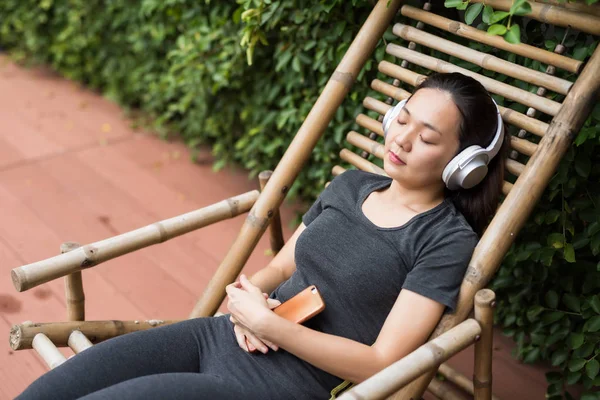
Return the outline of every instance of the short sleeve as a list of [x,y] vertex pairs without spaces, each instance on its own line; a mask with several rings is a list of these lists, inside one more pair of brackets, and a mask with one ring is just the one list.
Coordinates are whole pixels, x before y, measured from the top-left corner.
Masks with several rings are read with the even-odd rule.
[[322,195],[320,195],[307,212],[303,215],[302,220],[302,221],[306,227],[307,226],[318,217],[321,213],[323,208],[322,207]]
[[452,311],[455,309],[458,295],[466,270],[478,240],[477,235],[470,229],[461,229],[440,237],[427,245],[422,249],[412,270],[408,273],[402,288],[409,290],[429,298],[446,306]]

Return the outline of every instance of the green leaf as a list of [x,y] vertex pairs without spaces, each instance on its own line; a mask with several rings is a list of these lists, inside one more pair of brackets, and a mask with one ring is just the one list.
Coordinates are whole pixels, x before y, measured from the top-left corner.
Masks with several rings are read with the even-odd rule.
[[551,365],[554,366],[559,366],[566,361],[566,360],[568,356],[568,351],[565,349],[559,349],[552,354],[551,359]]
[[569,338],[570,346],[573,350],[577,349],[583,345],[585,337],[582,333],[571,333],[570,337]]
[[[592,308],[596,313],[600,314],[600,295],[597,295],[592,298],[591,303],[590,303]],[[600,263],[599,264],[600,266]]]
[[588,341],[588,342],[585,343],[573,353],[575,357],[580,358],[587,358],[591,355],[594,350],[594,343]]
[[588,332],[596,332],[600,330],[600,316],[595,316],[586,321],[587,329]]
[[500,24],[496,24],[492,25],[488,28],[487,33],[491,35],[503,35],[505,34],[507,30],[505,26]]
[[461,0],[445,0],[444,5],[447,8],[455,8],[461,5],[464,2]]
[[482,16],[482,19],[485,24],[491,24],[490,20],[494,12],[493,8],[491,6],[487,5],[484,8]]
[[582,61],[587,57],[588,53],[588,49],[586,46],[582,46],[575,49],[573,53],[573,58],[577,60]]
[[550,324],[555,322],[561,319],[564,315],[564,313],[560,311],[553,311],[548,313],[549,312],[543,314],[542,321],[545,324]]
[[596,360],[595,359],[590,361],[586,364],[586,372],[587,376],[591,379],[593,379],[597,376],[600,369],[600,363]]
[[580,312],[580,301],[578,297],[569,293],[565,293],[563,297],[563,301],[566,306],[570,309],[576,312]]
[[591,170],[591,158],[587,156],[582,156],[584,157],[577,157],[574,164],[575,170],[577,174],[586,179],[589,175]]
[[559,297],[557,293],[553,290],[551,290],[546,293],[545,298],[546,304],[551,308],[556,309],[558,306]]
[[458,10],[465,10],[469,4],[469,1],[463,1],[463,2],[455,8]]
[[535,347],[530,351],[529,351],[523,360],[523,362],[528,363],[532,363],[536,362],[539,358],[540,354],[540,347]]
[[504,36],[504,39],[508,42],[512,44],[518,44],[521,42],[520,35],[520,29],[519,25],[515,24],[513,24],[508,30]]
[[483,3],[475,3],[470,5],[467,9],[465,13],[465,22],[470,26],[479,15],[484,7]]
[[545,215],[545,216],[544,220],[546,224],[551,224],[557,221],[560,216],[561,212],[557,210],[549,210]]
[[564,252],[564,256],[566,261],[570,263],[574,263],[576,261],[575,257],[575,253],[574,248],[572,244],[569,243],[565,245]]
[[511,8],[509,10],[509,14],[512,15],[514,14],[517,9],[523,5],[526,1],[527,0],[513,0]]
[[564,246],[565,238],[562,233],[553,233],[547,236],[547,244],[552,247],[556,249],[562,248]]
[[586,363],[586,359],[580,358],[582,359],[573,359],[569,361],[568,366],[569,370],[573,372],[578,371],[582,369]]
[[544,310],[543,306],[535,305],[535,306],[528,310],[526,315],[528,320],[533,323],[537,318],[539,314],[541,314]]
[[[508,12],[500,11],[495,11],[492,15],[490,19],[490,24],[495,24],[500,21],[509,16],[509,14]],[[488,31],[489,33],[489,28]]]
[[527,2],[523,2],[519,7],[515,9],[513,15],[522,16],[531,13],[532,9],[531,5]]

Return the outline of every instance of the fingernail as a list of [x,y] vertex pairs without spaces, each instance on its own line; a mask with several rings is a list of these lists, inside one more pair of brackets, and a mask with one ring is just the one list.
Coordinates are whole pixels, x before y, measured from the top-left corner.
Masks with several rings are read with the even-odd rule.
[[268,348],[264,347],[260,350],[265,354],[268,352]]

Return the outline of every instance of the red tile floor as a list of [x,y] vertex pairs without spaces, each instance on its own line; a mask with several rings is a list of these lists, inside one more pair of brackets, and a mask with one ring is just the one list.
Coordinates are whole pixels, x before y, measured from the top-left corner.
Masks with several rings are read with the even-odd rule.
[[[234,169],[213,172],[210,152],[205,150],[198,163],[192,163],[187,149],[181,143],[163,141],[148,133],[132,129],[130,123],[117,106],[98,95],[42,69],[31,70],[17,66],[0,54],[0,330],[5,336],[4,345],[0,347],[0,399],[13,398],[46,369],[42,361],[31,351],[13,352],[7,344],[10,325],[27,320],[38,322],[62,321],[66,318],[63,281],[57,280],[22,293],[16,292],[11,283],[10,272],[12,268],[58,254],[61,242],[74,241],[85,244],[208,205],[217,201],[257,188],[257,182],[248,180],[246,172]],[[83,272],[86,301],[86,319],[181,319],[186,317],[235,237],[244,217],[240,216],[106,263]],[[544,367],[520,364],[510,357],[511,341],[497,333],[495,340],[494,371],[494,392],[502,399],[543,399],[545,390]],[[245,268],[250,274],[269,262],[267,237],[261,240]],[[473,351],[467,351],[453,358],[451,364],[469,377],[472,373]],[[286,238],[292,233],[289,224],[294,214],[293,206],[287,204],[282,210]]]

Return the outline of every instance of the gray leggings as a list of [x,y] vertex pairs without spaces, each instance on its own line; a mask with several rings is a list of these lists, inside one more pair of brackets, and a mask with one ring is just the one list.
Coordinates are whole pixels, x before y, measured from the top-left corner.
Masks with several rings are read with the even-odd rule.
[[268,373],[257,367],[250,357],[267,357],[263,355],[249,355],[238,347],[229,321],[224,317],[189,320],[176,324],[120,336],[94,346],[37,379],[17,399],[71,399],[83,397],[87,399],[116,399],[120,398],[135,399],[237,399],[241,398],[260,399],[306,398],[307,393],[303,394],[269,377]]

